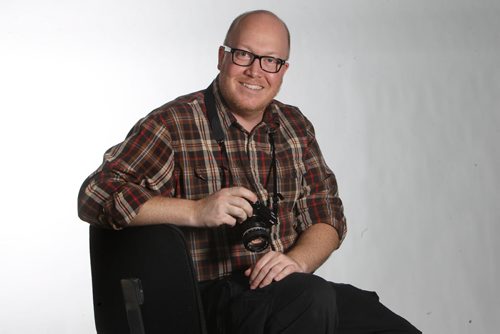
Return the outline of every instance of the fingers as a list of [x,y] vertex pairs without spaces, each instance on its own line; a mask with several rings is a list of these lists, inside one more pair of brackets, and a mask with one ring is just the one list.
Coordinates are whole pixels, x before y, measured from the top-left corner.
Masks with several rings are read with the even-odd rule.
[[254,193],[247,189],[242,187],[236,187],[232,188],[225,188],[203,199],[196,202],[194,206],[194,225],[208,227],[216,227],[224,224],[232,226],[247,219],[247,218],[253,214],[253,209],[250,203],[256,201],[257,197]]
[[238,206],[233,205],[229,205],[227,208],[227,215],[231,217],[231,221],[235,221],[231,224],[228,224],[232,226],[238,223],[245,221],[249,215],[248,214],[244,209]]
[[244,198],[232,195],[227,199],[229,206],[229,210],[231,210],[231,214],[232,213],[236,214],[233,216],[241,219],[241,221],[243,221],[247,219],[247,218],[253,215],[253,209],[249,201]]
[[267,253],[260,259],[257,262],[253,267],[246,270],[245,275],[249,276],[250,286],[251,289],[261,288],[270,284],[274,281],[278,281],[295,272],[301,272],[299,265],[291,258],[283,253],[271,251],[272,252]]
[[252,203],[256,202],[259,198],[253,192],[243,187],[233,187],[231,188],[227,188],[227,191],[233,196],[245,199],[249,202]]

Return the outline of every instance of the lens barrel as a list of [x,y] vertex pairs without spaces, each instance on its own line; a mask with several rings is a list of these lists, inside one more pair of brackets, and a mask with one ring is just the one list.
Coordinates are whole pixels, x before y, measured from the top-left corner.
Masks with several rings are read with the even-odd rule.
[[264,223],[260,222],[247,222],[247,228],[243,232],[242,237],[242,241],[245,248],[250,251],[255,252],[260,252],[264,250],[269,246],[270,242],[270,234],[269,230]]

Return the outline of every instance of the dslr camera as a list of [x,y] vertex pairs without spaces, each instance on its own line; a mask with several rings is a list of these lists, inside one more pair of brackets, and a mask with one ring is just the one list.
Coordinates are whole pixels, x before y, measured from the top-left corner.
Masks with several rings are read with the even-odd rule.
[[242,231],[242,241],[245,248],[252,252],[260,252],[266,249],[269,245],[271,241],[270,231],[271,227],[277,223],[277,218],[274,212],[258,200],[256,203],[251,203],[253,210],[253,215],[239,225]]

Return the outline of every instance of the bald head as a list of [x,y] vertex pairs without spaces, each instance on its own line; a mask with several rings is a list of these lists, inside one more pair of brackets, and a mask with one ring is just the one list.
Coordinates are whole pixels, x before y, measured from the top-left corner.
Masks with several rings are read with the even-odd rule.
[[251,29],[257,25],[265,24],[265,26],[269,28],[268,34],[274,33],[281,34],[283,37],[287,44],[286,60],[288,59],[290,50],[290,34],[287,26],[278,16],[271,12],[266,10],[256,10],[254,11],[246,12],[235,18],[230,26],[225,38],[224,43],[226,45],[234,47],[234,44],[243,29]]
[[[218,66],[219,72],[218,81],[221,94],[232,113],[243,126],[249,131],[262,120],[263,114],[280,89],[284,76],[289,66],[288,62],[284,63],[277,72],[267,71],[263,69],[261,61],[265,58],[272,58],[287,60],[289,55],[289,34],[285,24],[273,13],[266,11],[253,11],[241,15],[235,19],[231,25],[224,43],[229,49],[220,46],[218,52]],[[234,50],[239,50],[244,54],[254,55],[252,62],[247,65],[241,65],[235,62]]]

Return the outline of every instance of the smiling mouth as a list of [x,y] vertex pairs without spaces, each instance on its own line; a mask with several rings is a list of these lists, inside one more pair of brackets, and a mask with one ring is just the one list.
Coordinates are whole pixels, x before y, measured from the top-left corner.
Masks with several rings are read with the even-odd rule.
[[250,89],[251,90],[258,91],[263,89],[263,87],[258,85],[254,85],[241,82],[240,84],[246,88]]

